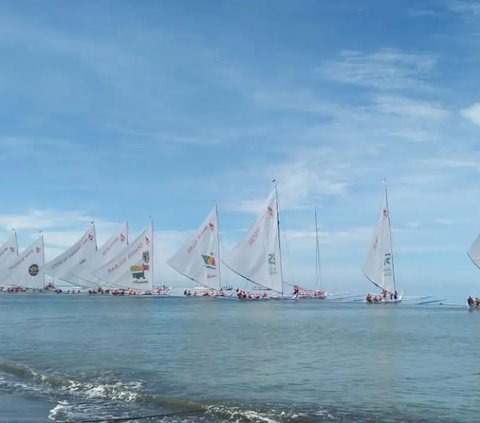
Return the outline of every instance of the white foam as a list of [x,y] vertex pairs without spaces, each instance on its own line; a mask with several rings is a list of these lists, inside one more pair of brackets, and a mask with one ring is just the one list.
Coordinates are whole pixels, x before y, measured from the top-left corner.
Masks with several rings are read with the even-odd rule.
[[226,416],[231,419],[235,419],[236,422],[240,422],[246,419],[253,423],[281,423],[271,417],[259,412],[252,410],[242,410],[237,407],[230,407],[218,405],[214,405],[207,407],[207,412],[214,415],[217,414],[221,415]]

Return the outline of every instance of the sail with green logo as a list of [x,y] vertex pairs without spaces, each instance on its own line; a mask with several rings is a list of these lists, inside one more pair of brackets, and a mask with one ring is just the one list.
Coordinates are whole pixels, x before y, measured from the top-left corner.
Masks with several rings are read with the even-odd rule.
[[220,274],[218,221],[217,214],[217,208],[214,207],[200,226],[185,242],[179,249],[167,262],[171,267],[181,274],[204,287],[215,290],[220,290],[222,286]]

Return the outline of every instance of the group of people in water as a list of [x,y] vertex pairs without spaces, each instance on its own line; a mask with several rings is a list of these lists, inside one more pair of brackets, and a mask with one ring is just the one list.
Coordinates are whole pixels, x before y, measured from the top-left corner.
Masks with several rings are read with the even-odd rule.
[[199,296],[202,297],[221,297],[225,296],[223,289],[218,290],[214,290],[194,291],[192,295],[191,290],[187,289],[186,288],[182,294],[186,297],[194,296],[195,297]]
[[243,300],[251,300],[268,299],[268,296],[267,292],[263,292],[261,296],[260,293],[251,294],[251,293],[247,291],[241,290],[238,287],[236,290],[236,295],[238,299]]
[[398,299],[398,296],[397,291],[393,292],[389,292],[386,290],[382,290],[382,293],[378,295],[372,294],[366,294],[365,297],[365,301],[368,303],[376,303],[383,302],[394,301]]
[[472,298],[474,297],[470,296],[467,298],[467,302],[468,306],[473,307],[480,307],[480,299],[478,297]]
[[294,285],[294,290],[292,294],[292,296],[296,299],[305,299],[307,298],[322,299],[326,298],[327,295],[325,291],[321,290],[309,290],[301,289],[299,285]]

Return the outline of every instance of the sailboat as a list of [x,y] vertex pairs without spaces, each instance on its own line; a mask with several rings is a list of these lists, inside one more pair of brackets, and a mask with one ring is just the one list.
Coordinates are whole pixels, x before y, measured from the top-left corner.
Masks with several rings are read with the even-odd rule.
[[[474,264],[476,266],[480,268],[480,234],[475,240],[468,251],[467,254]],[[471,308],[480,308],[480,299],[476,297],[469,296],[467,299],[467,305]]]
[[120,250],[114,257],[94,271],[92,272],[99,280],[103,281],[104,287],[123,292],[134,294],[151,294],[153,290],[154,272],[154,252],[153,221],[131,243]]
[[[18,249],[16,232],[14,230],[11,235],[0,247],[0,272],[2,272],[17,258],[18,254]],[[0,279],[0,290],[2,289],[3,285]]]
[[44,260],[44,246],[43,235],[41,235],[28,247],[19,254],[14,261],[10,263],[0,277],[2,285],[10,287],[7,291],[17,292],[19,289],[23,291],[29,289],[40,290],[44,288],[44,274],[43,270]]
[[271,290],[283,297],[284,292],[281,247],[279,233],[278,198],[276,185],[269,195],[256,219],[244,237],[228,254],[222,262],[232,271],[248,281],[267,290]]
[[317,212],[315,208],[315,237],[316,243],[315,266],[315,282],[316,288],[313,290],[303,288],[298,285],[294,285],[294,293],[293,295],[295,299],[324,299],[327,297],[327,293],[321,289],[320,266],[320,248],[318,228]]
[[362,271],[369,281],[382,290],[381,295],[369,294],[365,295],[365,301],[369,303],[399,303],[402,299],[402,294],[398,295],[395,284],[395,274],[391,234],[391,228],[387,189],[386,184],[384,179],[384,195],[372,241],[369,246],[368,252],[362,268]]
[[59,255],[45,264],[44,269],[45,274],[57,279],[72,283],[76,283],[75,275],[79,273],[79,268],[86,265],[92,257],[96,254],[97,248],[95,227],[93,221],[90,226],[84,234],[79,238],[75,244]]
[[218,214],[216,205],[210,212],[195,233],[190,237],[186,241],[180,248],[167,262],[170,266],[178,272],[202,287],[203,292],[199,292],[200,296],[218,295],[222,292],[222,288],[220,268],[219,236],[218,227]]
[[[124,248],[128,245],[128,226],[126,222],[123,222],[120,227],[119,230],[108,239],[104,243],[88,260],[82,261],[70,271],[69,282],[73,283],[76,285],[88,288],[89,292],[95,292],[99,289],[100,293],[103,282],[91,273],[100,267],[114,257]],[[89,289],[93,288],[93,291]]]

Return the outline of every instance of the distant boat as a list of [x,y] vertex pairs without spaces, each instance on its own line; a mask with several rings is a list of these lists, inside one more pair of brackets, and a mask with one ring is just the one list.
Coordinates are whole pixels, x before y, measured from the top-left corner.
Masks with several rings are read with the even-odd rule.
[[[475,240],[468,251],[467,254],[474,264],[476,266],[480,268],[480,234]],[[480,301],[479,299],[475,297],[469,296],[467,299],[467,304],[469,308],[479,308],[480,310]]]
[[171,267],[184,276],[193,281],[200,286],[201,291],[194,291],[194,296],[217,295],[222,291],[222,285],[220,267],[219,234],[218,227],[218,216],[217,207],[215,206],[192,236],[189,237],[186,241],[179,249],[167,262]]
[[231,270],[248,281],[265,289],[273,291],[283,297],[284,290],[283,283],[282,261],[279,231],[278,204],[278,196],[276,186],[267,198],[252,226],[250,228],[243,239],[224,257],[223,263]]
[[294,285],[293,299],[324,299],[327,297],[327,293],[321,289],[320,260],[320,250],[318,228],[317,213],[315,208],[315,241],[316,246],[315,251],[315,289],[307,289],[297,284]]
[[153,221],[128,245],[123,248],[111,259],[92,273],[100,280],[103,281],[103,286],[113,291],[115,290],[121,293],[142,294],[153,292],[154,270],[155,259],[154,254],[154,242]]
[[88,266],[86,265],[96,253],[97,249],[95,226],[93,222],[87,230],[77,241],[77,242],[61,254],[56,257],[45,264],[43,270],[45,274],[57,280],[59,279],[66,282],[77,284],[78,282],[75,275],[79,273],[79,268]]
[[42,290],[44,287],[44,274],[43,270],[44,262],[44,244],[43,235],[40,235],[33,243],[19,254],[14,261],[10,263],[0,276],[3,286],[7,287],[7,291],[11,289],[19,288],[24,290],[28,289],[37,290]]
[[[13,262],[17,259],[18,255],[18,249],[17,238],[15,230],[13,230],[11,235],[0,247],[0,274],[3,274],[6,268]],[[0,279],[0,287],[2,287],[4,281]]]
[[367,279],[381,290],[381,294],[366,294],[365,301],[369,303],[399,303],[402,299],[402,294],[397,295],[394,262],[391,234],[391,226],[386,183],[384,179],[384,195],[372,241],[369,247],[368,251],[362,270]]

